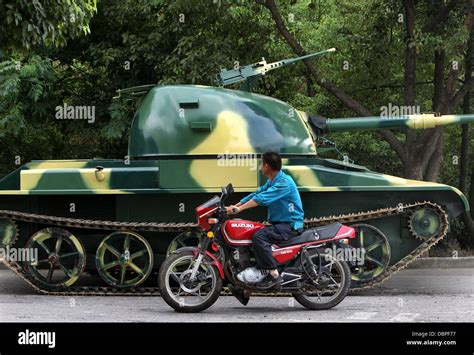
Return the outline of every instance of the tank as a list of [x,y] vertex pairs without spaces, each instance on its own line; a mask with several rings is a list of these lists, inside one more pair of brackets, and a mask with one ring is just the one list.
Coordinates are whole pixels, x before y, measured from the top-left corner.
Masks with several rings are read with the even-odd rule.
[[[449,220],[470,209],[466,198],[457,188],[437,183],[411,180],[372,171],[365,167],[318,156],[318,137],[328,132],[379,129],[424,129],[442,125],[474,122],[474,115],[415,115],[392,118],[371,117],[326,119],[305,113],[278,99],[241,90],[232,90],[221,87],[190,85],[148,86],[119,90],[119,96],[142,95],[140,104],[131,124],[128,153],[125,159],[55,160],[30,161],[0,179],[0,241],[5,265],[40,293],[68,295],[157,295],[155,273],[167,254],[182,246],[197,245],[202,237],[196,225],[195,207],[220,192],[220,187],[232,182],[235,192],[229,203],[236,202],[265,183],[266,179],[259,171],[261,152],[278,151],[283,159],[283,170],[295,180],[302,198],[307,228],[338,222],[356,227],[357,233],[353,247],[363,251],[364,258],[352,269],[353,289],[363,289],[377,285],[407,265],[443,238],[449,230]],[[241,213],[240,219],[265,223],[266,211],[263,207]],[[82,277],[87,273],[94,277]]]

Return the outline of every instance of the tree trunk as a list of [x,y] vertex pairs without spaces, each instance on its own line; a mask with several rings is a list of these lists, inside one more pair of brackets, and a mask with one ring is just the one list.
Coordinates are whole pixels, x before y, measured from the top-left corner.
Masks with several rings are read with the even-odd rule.
[[[469,132],[469,125],[465,123],[462,127],[461,154],[460,163],[460,180],[459,185],[460,189],[464,194],[468,194],[468,173],[469,151],[469,145],[470,141]],[[471,175],[471,184],[469,193],[469,197],[471,208],[471,213],[464,212],[462,216],[463,222],[466,228],[466,230],[469,236],[469,240],[468,244],[471,249],[474,239],[474,220],[473,222],[474,214],[473,208],[474,192],[474,175]],[[471,29],[468,47],[465,59],[465,83],[471,82],[472,78],[473,53],[474,37],[474,31]],[[463,113],[467,114],[471,112],[471,102],[470,97],[471,93],[471,89],[469,89],[464,96],[463,105]]]
[[474,225],[473,220],[469,213],[465,211],[462,214],[462,219],[466,229],[466,231],[468,234],[468,244],[470,250],[474,247],[473,243],[474,239]]
[[[404,0],[404,5],[406,16],[406,51],[404,73],[404,105],[410,107],[414,107],[416,102],[415,100],[416,96],[415,87],[416,89],[416,41],[414,36],[415,18],[415,9],[414,0]],[[406,137],[405,141],[408,151],[412,152],[416,145],[416,131],[410,129],[405,132]]]
[[460,164],[460,175],[459,180],[460,178],[459,185],[460,189],[464,194],[468,193],[467,187],[468,177],[468,173],[469,151],[469,145],[470,141],[469,136],[469,125],[465,123],[462,127],[461,151]]
[[311,77],[311,74],[308,69],[307,71],[306,69],[305,74],[307,89],[307,96],[310,97],[314,97],[315,95],[315,91],[313,85],[313,81]]
[[[469,145],[470,141],[469,134],[469,125],[465,123],[462,127],[461,152],[460,165],[460,180],[459,185],[460,189],[464,194],[468,193],[467,189],[468,173],[469,151]],[[471,30],[469,41],[468,48],[466,52],[465,63],[465,82],[468,82],[472,80],[473,50],[474,35],[474,31]],[[463,101],[463,113],[468,115],[471,111],[471,89],[469,89],[465,95]]]
[[[469,236],[469,246],[470,248],[474,247],[473,242],[474,244],[474,209],[472,208],[474,205],[474,180],[472,177],[471,179],[469,197],[468,196],[470,207],[471,205],[470,213],[466,212],[463,213],[463,221],[466,228],[466,230]],[[474,176],[474,171],[472,171],[470,176]]]
[[404,78],[404,101],[405,105],[410,106],[415,106],[415,94],[416,72],[416,44],[414,36],[414,23],[415,11],[414,0],[405,0],[404,4],[406,15],[406,54]]
[[433,111],[439,112],[439,104],[440,104],[443,91],[444,70],[445,56],[445,50],[435,50],[435,54],[434,83],[434,88],[432,102]]
[[416,154],[411,154],[404,162],[403,166],[404,170],[404,174],[403,174],[405,178],[417,180],[423,180],[423,172],[422,165],[419,159],[416,158]]
[[443,159],[443,132],[441,131],[439,138],[436,142],[436,148],[431,156],[430,161],[427,165],[426,173],[424,175],[424,179],[427,181],[431,181],[436,182],[438,178],[441,166]]

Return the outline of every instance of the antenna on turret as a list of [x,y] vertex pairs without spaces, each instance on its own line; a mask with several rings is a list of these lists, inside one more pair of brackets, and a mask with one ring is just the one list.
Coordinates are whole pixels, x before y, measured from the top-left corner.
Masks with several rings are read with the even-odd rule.
[[250,91],[255,82],[256,77],[266,74],[268,71],[292,64],[296,62],[314,57],[328,53],[335,52],[337,48],[331,48],[326,50],[309,54],[299,57],[286,59],[268,64],[264,58],[259,62],[229,70],[223,69],[220,72],[217,76],[217,81],[219,84],[224,86],[243,81],[245,81],[240,90]]

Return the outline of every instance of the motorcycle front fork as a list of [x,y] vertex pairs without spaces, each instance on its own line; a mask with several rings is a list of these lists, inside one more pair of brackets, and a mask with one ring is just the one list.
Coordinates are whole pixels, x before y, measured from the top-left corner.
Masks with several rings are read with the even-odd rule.
[[205,255],[210,243],[211,239],[206,236],[203,242],[199,251],[199,253],[193,265],[192,271],[190,276],[190,280],[194,281],[196,279],[196,275],[201,265],[203,258],[204,260]]

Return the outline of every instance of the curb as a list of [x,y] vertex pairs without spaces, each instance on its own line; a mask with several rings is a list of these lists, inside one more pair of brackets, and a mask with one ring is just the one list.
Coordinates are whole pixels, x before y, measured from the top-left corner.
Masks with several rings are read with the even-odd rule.
[[407,269],[445,269],[452,268],[456,269],[463,268],[474,268],[474,259],[473,255],[468,257],[437,257],[421,258],[417,259],[407,266]]

